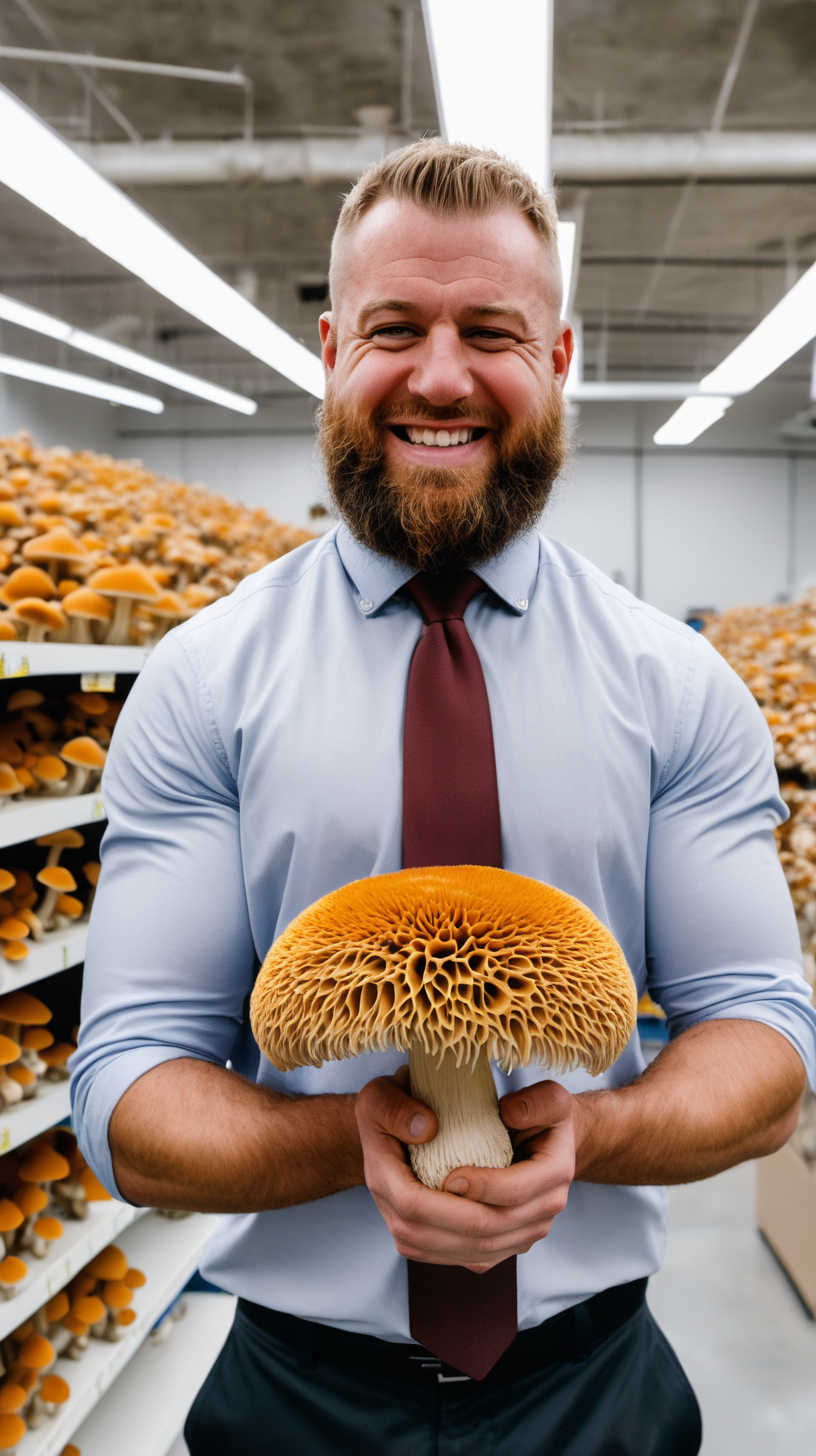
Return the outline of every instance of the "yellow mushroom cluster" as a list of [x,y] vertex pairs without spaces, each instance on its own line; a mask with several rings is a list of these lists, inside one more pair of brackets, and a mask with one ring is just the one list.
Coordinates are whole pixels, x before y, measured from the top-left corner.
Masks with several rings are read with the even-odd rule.
[[35,796],[67,797],[92,791],[98,785],[122,702],[100,693],[76,691],[48,700],[42,692],[32,687],[23,687],[11,692],[0,722],[0,809],[14,801]]
[[[130,1265],[122,1250],[112,1245],[98,1253],[73,1280],[2,1341],[0,1357],[0,1451],[13,1451],[28,1431],[37,1429],[60,1412],[72,1395],[68,1380],[58,1372],[58,1361],[67,1374],[71,1368],[64,1362],[81,1359],[92,1337],[114,1341],[121,1339],[138,1316],[133,1306],[134,1292],[146,1284],[145,1274]],[[29,1186],[21,1172],[36,1154],[43,1158],[50,1145],[44,1143],[25,1153],[20,1164],[22,1192]],[[16,1256],[7,1256],[6,1263],[14,1261]],[[61,1156],[50,1148],[55,1159]],[[21,1258],[15,1262],[25,1267]]]
[[0,1106],[11,1106],[36,1095],[42,1083],[68,1079],[67,1061],[76,1048],[74,1042],[57,1042],[48,1028],[53,1013],[42,1001],[23,990],[14,990],[0,997]]
[[42,449],[24,431],[12,437],[0,438],[0,639],[152,646],[171,627],[231,591],[245,577],[313,537],[308,531],[280,524],[260,509],[251,510],[205,489],[155,474],[137,460],[123,460],[61,446]]
[[781,792],[792,817],[776,831],[779,853],[795,907],[809,976],[813,979],[814,966],[810,956],[816,948],[816,590],[809,591],[793,603],[736,609],[706,620],[705,634],[751,690],[761,707],[773,738],[776,764],[781,780]]

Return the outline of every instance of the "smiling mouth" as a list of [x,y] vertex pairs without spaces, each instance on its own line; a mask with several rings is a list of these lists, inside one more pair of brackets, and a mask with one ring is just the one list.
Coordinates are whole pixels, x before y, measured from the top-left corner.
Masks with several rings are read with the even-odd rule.
[[487,432],[485,427],[463,426],[455,428],[432,428],[428,426],[398,425],[388,426],[396,437],[408,443],[441,448],[447,448],[464,445],[484,436]]

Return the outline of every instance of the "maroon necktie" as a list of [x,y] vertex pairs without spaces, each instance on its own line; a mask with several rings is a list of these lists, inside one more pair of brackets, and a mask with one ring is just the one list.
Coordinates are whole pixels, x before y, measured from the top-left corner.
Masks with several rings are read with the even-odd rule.
[[[406,586],[420,609],[425,626],[409,671],[404,731],[403,804],[403,868],[464,864],[502,866],[500,814],[490,707],[480,661],[463,620],[466,605],[485,586],[471,571],[434,576],[419,573]],[[407,1261],[411,1336],[449,1366],[477,1380],[486,1376],[517,1333],[516,1260],[512,1256],[482,1275],[464,1268]]]

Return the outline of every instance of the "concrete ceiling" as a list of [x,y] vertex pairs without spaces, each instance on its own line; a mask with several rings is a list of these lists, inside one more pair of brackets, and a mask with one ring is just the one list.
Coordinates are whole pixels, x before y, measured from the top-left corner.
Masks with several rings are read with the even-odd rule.
[[[583,212],[583,243],[576,309],[583,319],[585,378],[695,379],[718,362],[816,258],[816,192],[812,177],[587,179],[560,177],[561,207]],[[261,140],[315,134],[358,138],[360,107],[391,107],[396,140],[437,130],[430,69],[419,10],[377,0],[131,0],[125,7],[100,0],[0,0],[0,44],[66,50],[227,70],[237,66],[254,82],[254,135]],[[661,0],[556,0],[554,126],[568,155],[568,140],[707,131],[711,126],[746,11],[746,0],[691,0],[676,6]],[[346,180],[267,182],[251,177],[219,184],[129,187],[137,202],[292,333],[314,348],[331,233]],[[264,367],[179,312],[19,198],[0,189],[0,288],[53,313],[259,397],[290,388]],[[241,89],[146,76],[96,72],[95,94],[85,74],[63,67],[0,59],[0,79],[75,143],[126,143],[129,134],[149,141],[226,143],[240,138],[243,121]],[[812,0],[760,0],[721,122],[725,132],[816,133],[816,3]],[[2,349],[92,373],[94,362],[4,324]],[[802,356],[785,367],[807,402],[808,361]]]

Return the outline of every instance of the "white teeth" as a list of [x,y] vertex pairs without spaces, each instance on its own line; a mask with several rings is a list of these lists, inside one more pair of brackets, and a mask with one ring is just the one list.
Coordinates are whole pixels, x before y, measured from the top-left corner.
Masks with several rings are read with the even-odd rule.
[[451,430],[444,429],[434,430],[430,428],[406,426],[406,432],[411,443],[442,448],[468,443],[473,438],[473,427],[467,427]]

